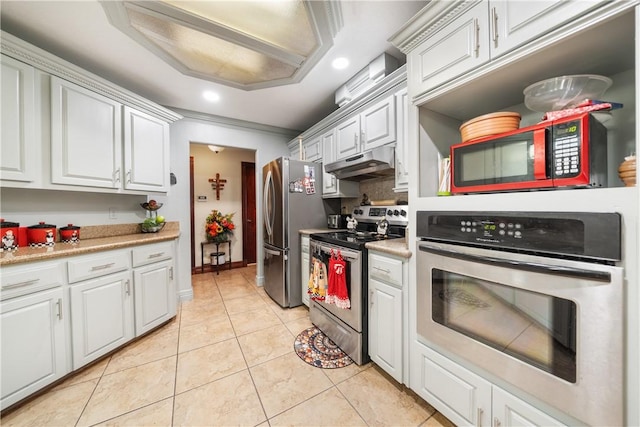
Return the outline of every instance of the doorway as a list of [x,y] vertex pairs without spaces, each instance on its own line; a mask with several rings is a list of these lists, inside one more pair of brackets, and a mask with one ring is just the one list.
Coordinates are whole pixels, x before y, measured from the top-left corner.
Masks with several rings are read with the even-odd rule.
[[241,162],[242,178],[242,216],[243,238],[243,265],[256,263],[256,186],[255,163]]
[[[211,271],[211,266],[206,262],[209,256],[206,252],[208,247],[201,244],[204,236],[200,225],[208,213],[213,209],[218,209],[225,213],[236,213],[233,221],[238,232],[232,238],[234,249],[234,261],[229,255],[225,261],[231,263],[230,268],[242,267],[257,262],[256,209],[256,193],[257,185],[255,171],[255,151],[230,147],[226,147],[215,154],[208,150],[206,145],[192,142],[189,168],[190,182],[190,221],[191,243],[191,268],[192,274]],[[224,182],[219,189],[219,197],[211,183],[211,177],[215,176],[214,172],[219,173]]]

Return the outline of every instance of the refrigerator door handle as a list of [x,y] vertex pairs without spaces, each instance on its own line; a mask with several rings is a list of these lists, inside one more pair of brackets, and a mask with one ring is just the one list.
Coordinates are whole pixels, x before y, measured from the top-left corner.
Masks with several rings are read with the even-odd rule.
[[266,248],[264,248],[264,251],[268,254],[276,256],[278,256],[283,252],[273,250]]
[[268,239],[270,241],[272,240],[274,215],[274,206],[275,201],[273,200],[274,196],[274,190],[273,179],[271,170],[269,170],[265,179],[265,184],[263,192],[263,217]]

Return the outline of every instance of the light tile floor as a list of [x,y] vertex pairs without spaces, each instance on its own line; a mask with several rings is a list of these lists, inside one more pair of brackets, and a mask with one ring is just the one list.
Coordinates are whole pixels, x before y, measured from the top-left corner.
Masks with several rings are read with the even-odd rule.
[[5,415],[0,421],[3,426],[220,426],[236,425],[257,426],[453,426],[450,422],[419,397],[384,374],[374,363],[329,370],[312,367],[301,360],[293,351],[293,342],[298,333],[311,326],[307,308],[282,309],[269,298],[261,287],[255,286],[255,267],[193,276],[194,299],[181,305],[174,320],[101,361],[70,377],[49,391]]

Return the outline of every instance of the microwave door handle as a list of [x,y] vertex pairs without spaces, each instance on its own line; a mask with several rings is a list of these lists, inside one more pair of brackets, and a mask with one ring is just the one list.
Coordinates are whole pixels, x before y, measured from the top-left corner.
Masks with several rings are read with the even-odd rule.
[[423,244],[420,244],[419,250],[462,260],[498,266],[499,267],[516,269],[546,274],[565,276],[582,279],[586,279],[604,282],[611,282],[611,276],[609,272],[598,271],[537,263],[524,261],[508,260],[498,258],[473,255]]
[[547,160],[546,145],[549,133],[549,128],[543,128],[541,129],[537,129],[533,131],[533,141],[534,157],[533,161],[534,167],[534,178],[537,180],[543,180],[548,179],[547,172]]

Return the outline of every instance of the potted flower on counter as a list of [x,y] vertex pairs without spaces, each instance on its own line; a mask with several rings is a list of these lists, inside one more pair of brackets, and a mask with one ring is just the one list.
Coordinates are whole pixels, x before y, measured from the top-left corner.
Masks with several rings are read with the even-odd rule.
[[213,242],[221,242],[229,240],[230,236],[235,228],[235,226],[232,220],[235,213],[227,214],[226,215],[217,210],[212,210],[212,212],[207,216],[205,226],[205,233],[208,241]]

